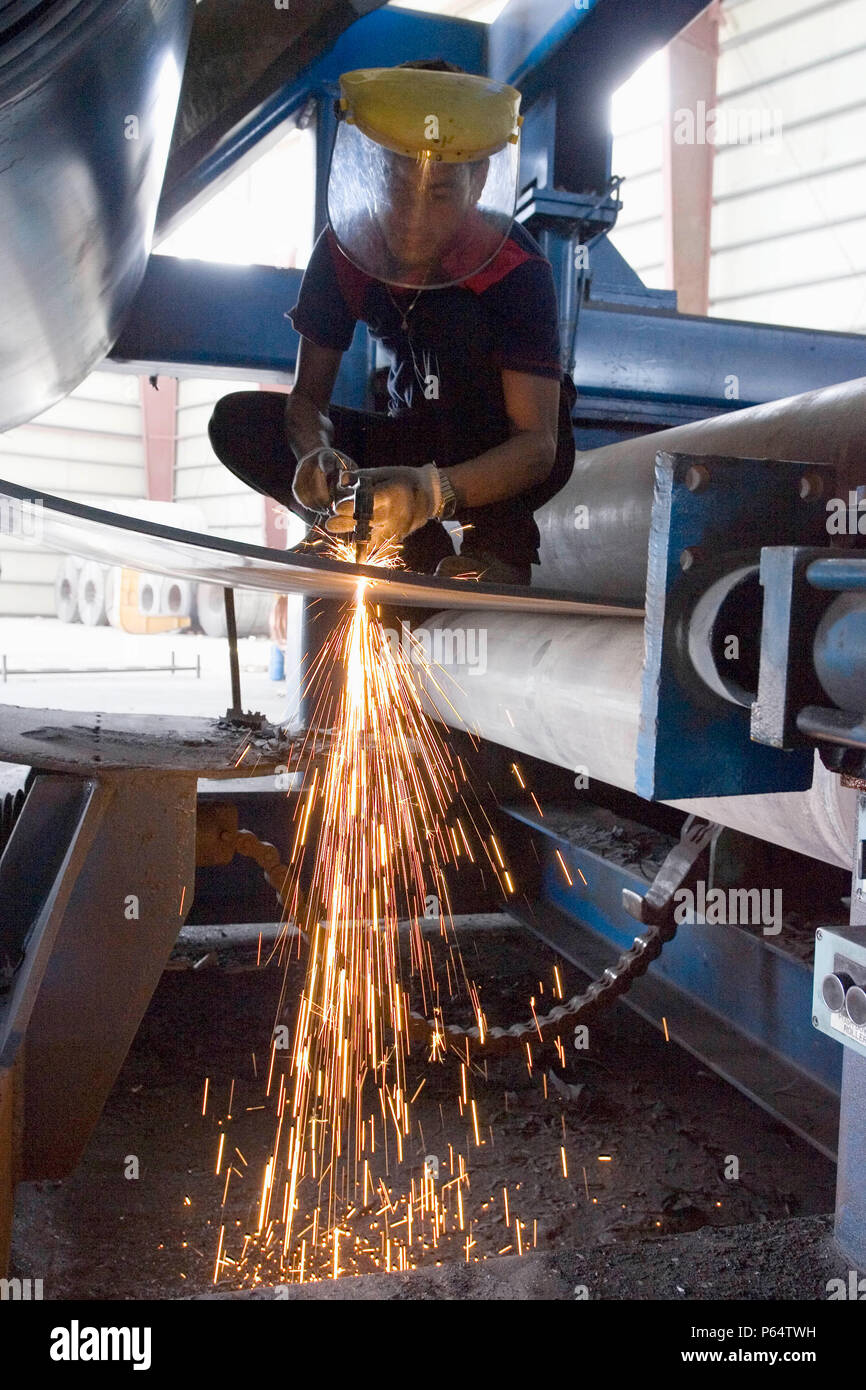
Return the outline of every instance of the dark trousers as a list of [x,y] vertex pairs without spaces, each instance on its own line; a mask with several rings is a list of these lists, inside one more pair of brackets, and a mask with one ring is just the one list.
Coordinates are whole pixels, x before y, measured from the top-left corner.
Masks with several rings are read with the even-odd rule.
[[[287,441],[285,426],[286,394],[266,391],[243,391],[229,394],[216,403],[209,425],[210,442],[218,458],[232,473],[254,489],[275,499],[310,524],[320,519],[297,502],[291,488],[296,463]],[[421,467],[435,459],[428,423],[421,412],[390,416],[331,406],[328,412],[334,427],[334,447],[349,455],[360,468],[400,465]],[[463,543],[466,552],[485,551],[508,564],[525,570],[525,581],[529,582],[531,565],[537,558],[538,532],[533,517],[533,494],[525,494],[505,501],[462,511],[457,518],[467,530]],[[431,521],[403,541],[403,559],[409,570],[432,574],[441,560],[455,553],[449,534],[439,522]],[[561,404],[555,492],[567,478],[573,465],[574,447],[568,402]]]

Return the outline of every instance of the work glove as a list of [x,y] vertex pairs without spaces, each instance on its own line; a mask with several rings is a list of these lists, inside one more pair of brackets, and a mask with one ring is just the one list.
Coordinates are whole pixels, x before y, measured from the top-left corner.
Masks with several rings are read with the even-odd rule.
[[297,463],[293,481],[293,493],[299,504],[312,511],[325,512],[329,510],[338,493],[342,476],[356,468],[354,461],[346,455],[327,446],[322,446],[306,455]]
[[[376,544],[388,539],[402,540],[405,536],[418,529],[436,515],[442,504],[442,492],[438,470],[433,463],[420,467],[385,467],[364,470],[363,478],[373,484],[373,515],[371,523],[371,543]],[[329,533],[338,535],[354,532],[354,496],[337,501],[333,516],[324,524]],[[358,473],[350,474],[350,482],[357,482]]]

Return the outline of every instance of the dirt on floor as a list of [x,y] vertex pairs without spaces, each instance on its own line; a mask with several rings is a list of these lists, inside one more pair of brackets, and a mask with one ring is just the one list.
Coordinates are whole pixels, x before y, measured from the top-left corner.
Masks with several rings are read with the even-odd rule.
[[[401,1164],[379,1150],[371,1157],[372,1179],[383,1182],[394,1224],[401,1196],[420,1182],[425,1160],[436,1159],[444,1182],[465,1163],[461,1230],[455,1207],[437,1247],[417,1239],[412,1254],[418,1273],[392,1272],[383,1286],[376,1273],[385,1250],[383,1208],[370,1203],[340,1253],[340,1271],[373,1276],[373,1283],[346,1278],[332,1296],[424,1298],[573,1297],[576,1286],[599,1298],[821,1297],[833,1262],[825,1221],[799,1221],[833,1211],[834,1171],[831,1163],[619,1003],[592,1027],[588,1048],[577,1051],[566,1033],[561,1054],[552,1048],[473,1065],[466,1077],[455,1054],[435,1066],[419,1055],[410,1065],[409,1093],[420,1085]],[[242,1267],[223,1262],[215,1291],[217,1249],[235,1260],[257,1222],[260,1183],[275,1139],[273,1103],[264,1096],[268,1053],[282,979],[281,968],[231,970],[231,952],[213,954],[201,969],[166,973],[78,1170],[63,1181],[24,1184],[17,1197],[12,1274],[43,1279],[45,1298],[184,1298],[281,1283],[274,1249],[250,1253]],[[554,1003],[555,965],[566,998],[584,986],[584,977],[519,929],[469,931],[460,938],[467,968],[479,985],[489,1024],[508,1024],[527,1015],[530,997],[545,1011]],[[302,961],[289,968],[288,999],[297,1001],[303,978]],[[220,1176],[215,1175],[221,1133],[225,1152]],[[226,1154],[234,1171],[225,1191]]]
[[[648,1244],[596,1245],[577,1252],[570,1249],[491,1258],[473,1265],[452,1262],[439,1268],[298,1285],[279,1290],[279,1296],[288,1300],[436,1301],[441,1300],[524,1301],[660,1301],[721,1300],[824,1301],[837,1280],[850,1287],[848,1267],[833,1246],[830,1217],[806,1217],[752,1226],[706,1227],[696,1232],[657,1239]],[[275,1296],[274,1288],[261,1288],[248,1293],[214,1292],[201,1296],[207,1299],[269,1299]]]

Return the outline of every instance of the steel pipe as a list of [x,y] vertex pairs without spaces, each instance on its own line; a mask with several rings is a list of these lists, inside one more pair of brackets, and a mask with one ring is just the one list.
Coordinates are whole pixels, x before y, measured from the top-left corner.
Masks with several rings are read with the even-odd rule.
[[819,622],[813,642],[813,660],[817,677],[830,699],[841,709],[857,714],[866,713],[866,604],[866,598],[862,591],[840,594],[830,605]]
[[[429,710],[448,725],[575,772],[634,793],[644,642],[642,624],[590,618],[542,618],[517,614],[457,611],[426,621],[430,651],[439,657],[433,681],[417,668]],[[829,863],[850,867],[855,797],[817,760],[812,789],[802,792],[693,799],[668,804]]]
[[838,491],[843,498],[866,477],[866,377],[577,454],[573,476],[563,490],[535,515],[541,532],[540,565],[536,571],[538,585],[602,597],[607,601],[644,602],[655,457],[659,450],[835,464],[838,471]]
[[440,695],[427,680],[424,691],[436,713],[447,723],[521,752],[623,788],[633,789],[644,645],[643,624],[583,618],[566,620],[474,611],[441,613],[414,630],[417,639],[428,629],[436,679],[443,687]]

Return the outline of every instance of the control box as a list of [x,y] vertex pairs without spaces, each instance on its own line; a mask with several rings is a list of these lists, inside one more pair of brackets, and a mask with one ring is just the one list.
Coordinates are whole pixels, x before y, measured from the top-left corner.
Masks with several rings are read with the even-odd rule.
[[814,964],[813,1010],[812,1017],[813,1025],[828,1036],[866,1056],[866,926],[820,928],[816,933]]

